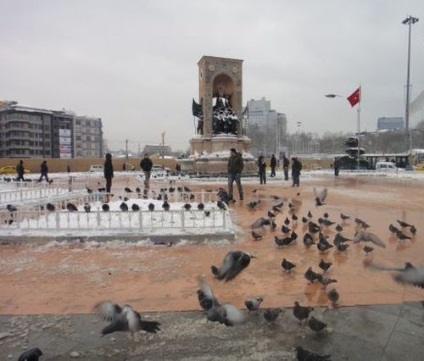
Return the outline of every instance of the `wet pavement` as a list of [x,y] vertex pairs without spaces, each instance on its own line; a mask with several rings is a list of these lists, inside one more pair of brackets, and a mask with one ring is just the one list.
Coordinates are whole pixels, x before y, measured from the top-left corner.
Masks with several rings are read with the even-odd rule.
[[[2,245],[0,251],[0,314],[0,351],[3,359],[15,359],[24,348],[39,346],[44,352],[44,360],[66,360],[72,358],[87,360],[231,360],[238,358],[245,360],[294,360],[293,347],[299,345],[316,352],[333,354],[333,360],[420,360],[424,349],[424,309],[419,301],[424,300],[424,290],[395,284],[389,272],[376,272],[364,267],[364,260],[400,267],[407,261],[420,266],[424,249],[419,225],[424,209],[422,180],[343,176],[336,179],[331,175],[314,177],[305,175],[301,180],[301,188],[292,188],[288,182],[273,180],[262,186],[251,180],[245,180],[245,200],[229,206],[236,229],[236,241],[181,242],[172,247],[139,245],[119,242],[71,244],[17,244]],[[386,248],[375,246],[371,255],[366,255],[361,244],[351,244],[346,253],[332,249],[321,255],[314,246],[306,248],[301,241],[305,230],[300,220],[309,210],[317,221],[326,211],[331,219],[343,226],[343,235],[351,239],[357,229],[354,218],[360,218],[370,225],[369,229],[385,242]],[[196,294],[198,276],[207,280],[220,300],[242,307],[245,298],[262,295],[264,308],[283,307],[284,311],[273,325],[263,325],[257,315],[251,315],[245,325],[229,327],[207,322],[199,310]],[[135,342],[125,333],[100,338],[99,333],[104,324],[91,315],[94,303],[105,299],[111,299],[121,304],[128,303],[148,317],[162,321],[162,331],[156,335],[139,334]],[[226,283],[214,280],[210,271],[211,264],[219,265],[228,250],[240,249],[254,254],[257,258],[234,280]],[[310,265],[317,271],[320,259],[333,262],[327,276],[338,279],[334,286],[341,295],[337,309],[330,308],[325,290],[318,284],[309,285],[302,275]],[[328,329],[317,335],[293,317],[291,308],[295,300],[315,308],[314,315],[328,324]],[[276,217],[277,229],[272,231],[266,226],[262,231],[262,239],[254,242],[249,226],[281,200],[285,203],[282,210]],[[274,241],[274,236],[282,236],[280,228],[289,213],[288,203],[295,205],[299,221],[289,225],[298,235],[297,245],[278,248]],[[396,224],[398,219],[416,225],[418,232],[411,240],[400,241],[388,231],[389,224]],[[327,186],[328,194],[325,206],[315,208],[313,187],[319,190]],[[184,181],[192,189],[216,189],[226,183]],[[283,257],[297,264],[290,274],[282,272],[280,264]],[[261,201],[255,210],[248,209],[247,204],[254,199]],[[331,241],[336,233],[333,226],[324,231]],[[351,220],[341,223],[340,212],[351,216]]]

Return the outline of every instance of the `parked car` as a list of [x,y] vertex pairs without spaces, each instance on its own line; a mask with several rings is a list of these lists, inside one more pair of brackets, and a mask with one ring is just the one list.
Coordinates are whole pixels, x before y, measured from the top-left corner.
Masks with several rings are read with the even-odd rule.
[[104,168],[104,166],[102,165],[91,165],[89,169],[90,172],[103,172]]
[[[3,175],[7,174],[9,175],[13,174],[13,175],[17,173],[16,170],[16,166],[12,166],[8,165],[10,166],[4,166],[0,168],[0,175]],[[24,169],[24,173],[29,173],[31,172],[27,169]]]
[[398,169],[394,163],[390,162],[377,162],[376,165],[376,171],[383,172],[397,172],[398,170]]

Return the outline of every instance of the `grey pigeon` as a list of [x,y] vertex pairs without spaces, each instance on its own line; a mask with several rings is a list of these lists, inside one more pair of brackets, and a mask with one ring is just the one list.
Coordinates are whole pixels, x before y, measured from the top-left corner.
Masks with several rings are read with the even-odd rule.
[[301,306],[298,301],[295,301],[294,303],[293,312],[294,316],[301,322],[307,319],[309,319],[308,318],[310,314],[314,309],[313,307]]
[[263,298],[261,297],[257,297],[259,298],[251,298],[244,301],[246,308],[250,311],[254,311],[258,310],[260,306],[263,301]]
[[363,231],[358,231],[355,235],[354,240],[353,238],[354,243],[357,243],[362,241],[365,242],[371,242],[383,248],[387,248],[384,242],[375,234],[371,232]]
[[90,213],[91,209],[91,207],[90,203],[86,202],[83,207],[86,213]]
[[197,291],[198,299],[199,303],[203,310],[207,311],[213,307],[221,306],[217,298],[215,297],[211,288],[204,280],[200,279],[199,282],[199,288]]
[[317,319],[313,316],[311,316],[308,321],[308,325],[310,329],[316,332],[320,332],[321,331],[327,327],[327,324]]
[[278,317],[282,310],[281,308],[272,308],[274,309],[270,309],[264,310],[263,315],[262,315],[264,320],[268,323],[271,323],[275,321]]
[[325,262],[322,258],[318,266],[325,272],[331,267],[332,263],[333,262]]
[[331,361],[331,355],[320,355],[307,350],[302,348],[303,347],[298,346],[297,348],[296,346],[296,352],[297,360],[300,361]]
[[333,288],[327,292],[327,296],[330,301],[333,305],[337,304],[337,303],[339,299],[339,295],[338,291],[334,288]]
[[317,207],[320,206],[325,205],[325,203],[324,202],[327,196],[327,188],[322,189],[320,192],[317,192],[315,188],[313,188],[314,193],[315,197],[315,203]]
[[286,271],[289,272],[295,267],[297,266],[293,263],[289,261],[285,258],[284,257],[281,263],[282,268]]
[[312,283],[317,280],[318,280],[320,275],[312,270],[312,267],[309,267],[305,273],[304,275],[305,279]]
[[19,356],[18,361],[38,361],[41,356],[43,355],[42,351],[38,348],[33,348],[25,351]]
[[211,266],[212,272],[217,279],[221,280],[228,281],[234,278],[243,270],[249,265],[251,260],[254,256],[248,253],[241,251],[231,251],[228,252],[219,268],[215,266]]
[[232,326],[244,323],[247,319],[246,315],[242,311],[232,304],[227,303],[217,306],[213,307],[207,311],[207,320],[214,322],[218,322],[227,326]]
[[110,301],[104,301],[95,305],[94,309],[96,313],[102,320],[112,322],[102,330],[102,334],[104,335],[119,331],[129,331],[132,333],[143,330],[149,333],[155,333],[160,330],[160,323],[155,321],[146,321],[141,319],[141,315],[130,306],[128,305],[120,306],[117,304]]

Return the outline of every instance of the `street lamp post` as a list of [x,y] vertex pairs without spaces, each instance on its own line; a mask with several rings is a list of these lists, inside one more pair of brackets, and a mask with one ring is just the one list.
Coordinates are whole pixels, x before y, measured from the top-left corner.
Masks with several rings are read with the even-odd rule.
[[406,142],[408,153],[408,158],[410,157],[412,148],[412,139],[411,134],[409,128],[409,120],[410,86],[410,69],[411,47],[411,26],[415,23],[419,21],[419,19],[409,15],[407,18],[402,21],[402,24],[408,25],[408,39],[407,62],[407,74],[406,95],[405,118]]

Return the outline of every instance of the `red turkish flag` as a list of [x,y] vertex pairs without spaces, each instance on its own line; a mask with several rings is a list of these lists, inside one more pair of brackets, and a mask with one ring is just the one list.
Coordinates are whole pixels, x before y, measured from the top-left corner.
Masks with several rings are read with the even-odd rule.
[[361,89],[360,87],[352,93],[347,99],[351,105],[353,107],[360,102],[361,94]]

